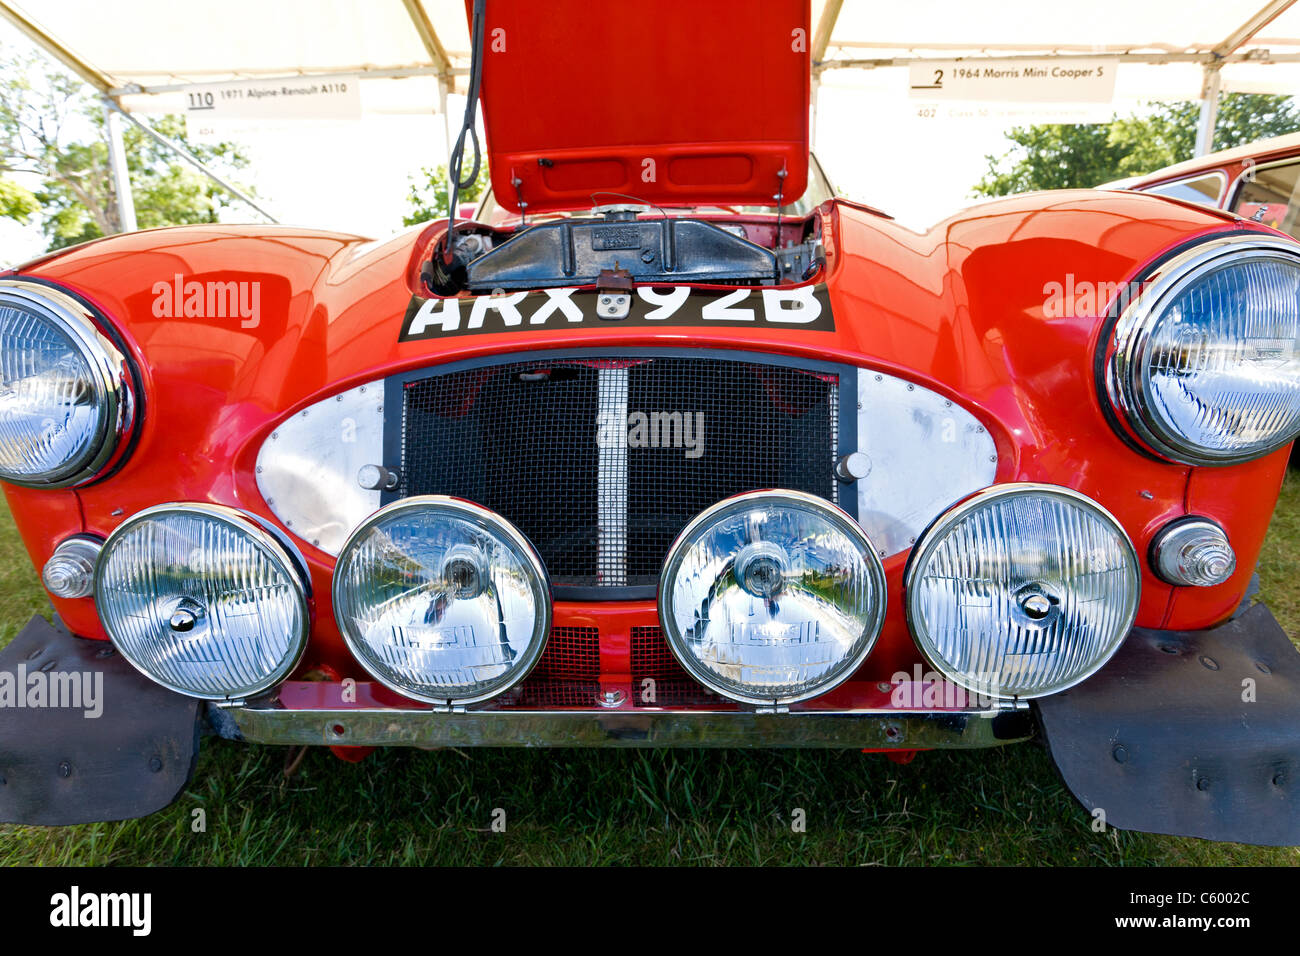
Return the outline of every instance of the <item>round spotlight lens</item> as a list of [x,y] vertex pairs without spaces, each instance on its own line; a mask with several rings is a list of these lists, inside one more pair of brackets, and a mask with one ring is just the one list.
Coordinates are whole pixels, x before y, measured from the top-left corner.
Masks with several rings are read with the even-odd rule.
[[1229,464],[1260,457],[1291,441],[1300,431],[1300,249],[1258,237],[1210,241],[1171,259],[1119,318],[1107,384],[1110,397],[1145,444],[1165,457],[1195,465]]
[[407,498],[381,509],[354,531],[341,551],[335,571],[333,590],[335,616],[345,640],[361,665],[380,682],[407,697],[439,704],[469,704],[492,698],[524,678],[542,653],[551,624],[550,585],[541,559],[526,538],[505,519],[472,503],[436,495]]
[[0,282],[0,478],[15,484],[44,487],[66,486],[93,476],[107,463],[116,445],[127,410],[123,356],[96,330],[84,308],[71,298],[56,291],[13,280]]
[[659,613],[669,647],[688,672],[717,693],[749,704],[785,704],[818,696],[848,679],[867,657],[883,626],[886,598],[884,571],[874,546],[851,518],[823,499],[791,490],[746,493],[723,501],[702,512],[682,531],[668,553],[659,588]]
[[136,668],[156,682],[179,693],[207,700],[243,699],[268,689],[289,676],[307,644],[310,622],[305,576],[289,550],[260,524],[236,510],[215,505],[179,503],[150,508],[127,519],[106,539],[96,568],[95,593],[99,617],[115,646]]
[[1158,576],[1167,583],[1177,586],[1215,586],[1226,582],[1236,570],[1235,554],[1223,529],[1202,517],[1174,521],[1161,530],[1152,543],[1152,562]]
[[1135,619],[1141,575],[1135,551],[1121,525],[1097,503],[1069,489],[1046,485],[1012,484],[992,487],[951,509],[932,525],[915,547],[906,572],[907,611],[914,638],[930,664],[955,683],[991,698],[1037,698],[1074,686],[1102,667],[1127,636]]

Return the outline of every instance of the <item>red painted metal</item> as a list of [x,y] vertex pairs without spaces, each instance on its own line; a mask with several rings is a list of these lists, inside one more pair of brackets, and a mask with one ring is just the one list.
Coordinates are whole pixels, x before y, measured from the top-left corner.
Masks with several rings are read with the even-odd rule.
[[[633,3],[590,4],[590,0],[494,0],[486,6],[481,98],[493,189],[499,203],[518,212],[521,196],[528,212],[591,207],[595,190],[632,194],[646,202],[664,204],[772,205],[779,191],[788,204],[802,196],[807,183],[810,21],[809,0],[659,0],[650,7]],[[593,82],[593,63],[600,64],[599,82]],[[607,195],[599,202],[619,202]]]
[[[1123,442],[1107,424],[1093,384],[1093,363],[1105,306],[1062,318],[1046,314],[1047,286],[1055,282],[1124,284],[1171,248],[1194,238],[1257,228],[1222,214],[1140,194],[1073,191],[982,204],[920,235],[848,202],[828,203],[820,209],[835,330],[810,332],[771,327],[642,328],[557,326],[398,343],[399,329],[423,261],[442,226],[415,229],[380,245],[345,235],[280,228],[217,226],[155,230],[87,244],[22,269],[89,299],[118,328],[145,380],[145,423],[137,445],[116,476],[75,490],[4,489],[24,541],[38,569],[60,540],[77,533],[107,534],[130,514],[163,501],[210,501],[238,507],[275,522],[253,478],[256,450],[278,423],[312,402],[386,375],[446,362],[527,349],[642,346],[734,348],[856,364],[905,377],[967,406],[985,425],[1000,449],[998,480],[1065,484],[1095,498],[1121,520],[1142,555],[1164,522],[1187,513],[1206,514],[1225,525],[1243,570],[1218,588],[1174,590],[1145,570],[1138,624],[1149,627],[1203,628],[1227,616],[1242,597],[1276,500],[1287,452],[1244,465],[1197,469],[1145,458]],[[601,679],[632,688],[631,629],[659,625],[653,602],[561,602],[555,606],[555,627],[598,627]],[[239,321],[157,316],[154,303],[176,275],[207,281],[257,281],[262,290],[260,323],[244,329]],[[342,676],[365,678],[336,632],[329,597],[333,558],[300,540],[315,589],[313,636],[302,668],[329,667]],[[873,686],[920,662],[902,613],[903,554],[886,562],[889,610],[883,634],[854,686]],[[55,608],[77,633],[103,638],[91,601],[54,600]],[[829,706],[849,692],[837,689],[819,701]]]

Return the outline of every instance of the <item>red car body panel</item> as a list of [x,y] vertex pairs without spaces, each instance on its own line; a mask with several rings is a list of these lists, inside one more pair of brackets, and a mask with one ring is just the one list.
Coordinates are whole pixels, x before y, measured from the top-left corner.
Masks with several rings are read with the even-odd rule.
[[[809,0],[660,0],[651,8],[627,2],[594,6],[587,0],[495,0],[486,7],[481,97],[493,189],[499,202],[517,213],[522,198],[529,213],[591,206],[594,190],[636,195],[638,201],[671,205],[771,205],[778,191],[791,203],[803,195],[807,183],[810,76]],[[593,60],[608,66],[593,83]],[[556,49],[573,50],[572,56],[555,57]]]
[[[1111,429],[1098,398],[1093,368],[1107,306],[1062,318],[1045,314],[1046,287],[1071,273],[1078,281],[1121,285],[1172,249],[1210,235],[1263,229],[1211,210],[1137,194],[1077,191],[1013,198],[981,205],[920,235],[844,200],[820,208],[827,261],[824,275],[836,320],[834,331],[793,331],[788,328],[542,328],[398,343],[404,312],[419,288],[418,269],[444,227],[438,223],[378,245],[347,235],[277,228],[217,226],[158,230],[101,240],[29,265],[18,272],[82,295],[111,319],[144,377],[144,429],[118,473],[80,488],[54,491],[4,487],[20,532],[38,569],[61,540],[78,532],[106,535],[132,513],[164,501],[208,501],[233,506],[280,524],[257,490],[255,460],[258,448],[280,422],[316,400],[395,373],[464,359],[549,348],[658,346],[737,349],[843,362],[891,373],[940,393],[972,411],[993,435],[1000,457],[997,480],[1064,484],[1096,499],[1123,523],[1144,560],[1138,626],[1195,630],[1220,622],[1240,604],[1258,556],[1287,461],[1286,448],[1250,464],[1194,469],[1139,454]],[[1188,513],[1204,514],[1225,526],[1238,556],[1238,572],[1218,587],[1174,589],[1153,576],[1144,557],[1152,536],[1166,521]],[[160,276],[204,280],[261,282],[262,320],[255,326],[154,315]],[[628,684],[630,629],[659,623],[653,602],[557,602],[553,626],[598,626],[602,682]],[[922,663],[902,614],[903,553],[886,561],[889,609],[885,629],[857,679],[806,706],[865,701],[875,684]],[[319,668],[365,680],[335,627],[329,596],[334,558],[295,536],[310,568],[315,597],[312,639],[298,673]],[[91,599],[54,599],[55,608],[74,633],[104,639]]]

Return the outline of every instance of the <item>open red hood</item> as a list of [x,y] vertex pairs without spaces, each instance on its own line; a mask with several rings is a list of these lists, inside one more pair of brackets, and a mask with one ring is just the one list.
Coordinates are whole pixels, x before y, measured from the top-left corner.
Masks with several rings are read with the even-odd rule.
[[[773,205],[778,191],[787,205],[802,196],[807,182],[810,14],[806,0],[486,0],[481,96],[493,189],[499,204],[518,211],[521,198],[528,212],[589,207],[596,191],[625,193],[652,204]],[[598,203],[619,202],[617,197],[597,196]]]

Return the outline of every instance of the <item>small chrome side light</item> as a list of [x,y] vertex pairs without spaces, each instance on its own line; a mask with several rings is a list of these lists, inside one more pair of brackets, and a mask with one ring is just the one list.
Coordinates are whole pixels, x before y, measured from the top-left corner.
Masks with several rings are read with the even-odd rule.
[[63,541],[55,550],[42,570],[42,581],[47,590],[55,597],[72,599],[88,597],[93,593],[95,565],[103,544],[100,539],[87,536],[77,536]]
[[1177,519],[1165,526],[1154,539],[1151,552],[1153,569],[1162,580],[1176,586],[1208,587],[1225,583],[1236,570],[1236,557],[1224,530],[1212,521],[1198,517]]

